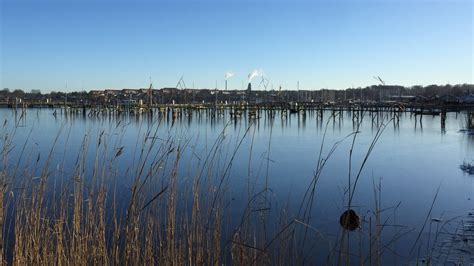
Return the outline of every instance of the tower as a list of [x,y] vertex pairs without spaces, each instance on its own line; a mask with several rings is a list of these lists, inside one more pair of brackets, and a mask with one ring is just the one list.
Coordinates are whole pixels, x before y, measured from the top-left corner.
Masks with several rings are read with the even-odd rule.
[[150,104],[150,108],[152,107],[153,101],[153,86],[151,82],[150,81],[150,85],[148,91],[149,98]]
[[246,97],[247,103],[250,103],[251,101],[251,82],[249,82],[248,85],[246,92]]

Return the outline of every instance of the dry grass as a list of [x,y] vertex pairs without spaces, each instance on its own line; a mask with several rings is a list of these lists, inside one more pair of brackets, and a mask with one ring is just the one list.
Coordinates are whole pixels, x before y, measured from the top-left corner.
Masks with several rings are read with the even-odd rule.
[[[97,133],[88,132],[84,137],[71,171],[64,168],[71,166],[63,161],[56,166],[51,165],[53,154],[59,150],[58,141],[66,135],[65,147],[71,131],[57,133],[46,159],[28,160],[23,169],[17,170],[22,157],[35,158],[34,154],[24,154],[27,138],[15,168],[9,160],[9,155],[20,118],[13,127],[5,122],[2,131],[2,182],[0,220],[3,230],[2,260],[17,265],[142,265],[218,265],[222,264],[263,265],[311,264],[311,254],[316,248],[313,240],[322,241],[328,248],[327,264],[366,263],[381,265],[383,248],[380,243],[382,230],[380,195],[375,192],[374,226],[370,217],[364,217],[370,226],[368,231],[359,231],[359,252],[356,256],[349,244],[349,232],[342,230],[338,241],[334,244],[310,223],[318,181],[325,165],[341,142],[352,136],[354,144],[358,129],[333,145],[328,154],[323,156],[324,140],[321,145],[314,175],[301,201],[299,212],[294,214],[288,211],[288,205],[276,214],[277,219],[269,219],[269,170],[271,139],[263,162],[265,174],[256,173],[264,177],[264,186],[260,191],[248,181],[248,202],[236,227],[230,228],[231,216],[226,208],[225,194],[235,157],[244,142],[252,132],[252,122],[233,145],[225,143],[227,125],[214,142],[206,148],[205,156],[198,156],[192,143],[183,135],[169,135],[164,138],[158,134],[162,118],[154,121],[155,126],[140,125],[140,135],[134,152],[125,150],[123,137],[128,126],[120,122]],[[351,180],[352,165],[349,165],[348,190],[348,204],[350,208],[363,167],[383,130],[381,125],[357,173],[355,180]],[[194,160],[186,166],[182,158],[189,154]],[[132,153],[132,162],[123,160],[123,153]],[[368,253],[363,251],[363,240],[371,243]],[[127,190],[121,188],[123,180],[131,180]],[[6,214],[11,216],[11,224],[4,224]],[[249,165],[248,178],[252,178]],[[64,157],[69,151],[64,147]],[[40,169],[40,176],[33,175]]]

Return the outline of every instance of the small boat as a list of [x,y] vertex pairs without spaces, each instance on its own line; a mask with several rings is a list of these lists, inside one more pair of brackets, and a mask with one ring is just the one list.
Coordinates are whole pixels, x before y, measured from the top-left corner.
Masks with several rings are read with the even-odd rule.
[[474,129],[461,129],[457,132],[464,133],[470,135],[474,135]]

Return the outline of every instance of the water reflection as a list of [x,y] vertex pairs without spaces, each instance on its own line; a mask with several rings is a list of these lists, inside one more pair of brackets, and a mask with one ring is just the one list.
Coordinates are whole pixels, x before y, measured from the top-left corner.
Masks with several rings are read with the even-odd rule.
[[[289,213],[295,213],[300,200],[313,176],[326,125],[328,129],[321,154],[327,155],[334,144],[352,132],[360,130],[354,145],[353,166],[360,166],[370,143],[380,126],[386,124],[394,130],[385,130],[361,174],[358,197],[354,205],[359,213],[367,213],[373,204],[373,180],[383,176],[385,190],[382,195],[385,208],[402,202],[396,214],[399,224],[415,227],[422,222],[430,206],[433,193],[442,182],[442,188],[432,215],[447,213],[451,215],[462,214],[472,206],[465,195],[473,195],[473,179],[463,175],[459,168],[460,162],[474,159],[474,135],[458,132],[466,124],[466,113],[453,113],[437,116],[389,112],[373,112],[357,110],[309,110],[292,113],[280,110],[202,109],[167,108],[141,113],[105,113],[92,109],[74,111],[61,109],[32,109],[18,110],[2,109],[0,113],[5,120],[13,120],[19,127],[15,142],[16,147],[23,147],[28,131],[33,130],[30,144],[39,142],[39,146],[27,145],[27,153],[34,154],[44,153],[62,125],[66,122],[71,132],[68,148],[72,151],[65,156],[56,154],[53,160],[75,161],[77,154],[76,143],[80,143],[86,132],[96,133],[105,128],[113,128],[121,124],[125,133],[114,133],[123,135],[124,148],[121,156],[123,167],[133,160],[136,139],[144,133],[141,127],[157,128],[160,138],[192,138],[194,154],[183,154],[183,172],[188,173],[191,158],[203,158],[210,142],[215,141],[226,126],[226,135],[223,145],[222,159],[226,158],[225,149],[231,150],[250,126],[249,135],[236,155],[233,169],[226,194],[231,200],[226,201],[230,213],[241,211],[240,202],[245,202],[244,195],[249,195],[246,183],[261,189],[264,185],[266,165],[269,164],[268,185],[272,192],[272,206],[287,204]],[[351,143],[346,141],[341,143],[328,161],[319,181],[316,196],[317,206],[309,222],[314,227],[329,234],[338,232],[337,221],[345,207],[344,200],[347,189],[348,159]],[[127,183],[125,174],[122,183]],[[20,153],[15,148],[12,153]]]
[[[136,111],[132,112],[116,112],[92,109],[82,109],[72,110],[60,108],[30,109],[5,109],[3,113],[11,113],[15,121],[25,124],[26,116],[34,115],[36,120],[49,119],[60,122],[65,121],[71,122],[80,121],[101,121],[106,120],[111,123],[120,120],[128,121],[138,124],[143,121],[150,123],[157,118],[165,120],[169,127],[174,125],[178,122],[181,124],[186,123],[189,128],[194,124],[207,124],[214,128],[224,124],[230,120],[235,124],[242,123],[247,127],[249,121],[254,120],[258,124],[262,121],[279,118],[279,127],[294,127],[304,131],[309,121],[319,127],[323,124],[324,120],[330,118],[332,122],[332,129],[339,131],[344,129],[344,122],[348,120],[352,123],[352,127],[354,131],[359,123],[369,123],[371,129],[374,130],[381,126],[383,121],[390,121],[394,129],[399,129],[401,124],[411,124],[415,131],[422,132],[426,122],[431,123],[435,122],[439,125],[440,133],[445,134],[449,131],[449,127],[456,123],[462,126],[461,130],[474,127],[474,115],[470,113],[447,113],[443,111],[439,115],[426,115],[403,112],[387,112],[379,111],[343,110],[324,111],[320,110],[306,110],[293,113],[278,110],[214,109],[188,109],[167,107],[163,109],[155,109],[141,113]],[[265,127],[269,124],[264,122]]]

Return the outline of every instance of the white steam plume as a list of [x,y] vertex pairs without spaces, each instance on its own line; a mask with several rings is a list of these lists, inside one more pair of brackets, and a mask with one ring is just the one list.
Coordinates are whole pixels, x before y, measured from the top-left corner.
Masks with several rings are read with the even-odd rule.
[[263,74],[264,73],[260,70],[254,69],[256,70],[254,70],[250,73],[249,73],[248,77],[248,81],[251,82],[253,78],[254,78],[258,76],[262,76]]
[[225,78],[227,80],[235,75],[236,74],[232,71],[228,71],[227,73],[226,71]]

